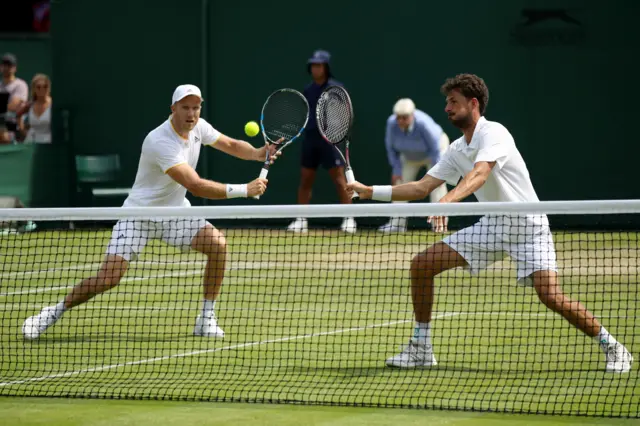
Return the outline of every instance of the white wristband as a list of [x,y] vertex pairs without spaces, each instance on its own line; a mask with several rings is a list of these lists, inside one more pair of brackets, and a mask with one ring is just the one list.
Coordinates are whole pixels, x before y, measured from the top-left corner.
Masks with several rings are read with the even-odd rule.
[[243,197],[246,198],[247,196],[247,184],[227,184],[226,187],[226,195],[228,199],[233,198],[239,198]]
[[373,187],[372,200],[383,201],[389,202],[392,201],[392,185],[374,185]]

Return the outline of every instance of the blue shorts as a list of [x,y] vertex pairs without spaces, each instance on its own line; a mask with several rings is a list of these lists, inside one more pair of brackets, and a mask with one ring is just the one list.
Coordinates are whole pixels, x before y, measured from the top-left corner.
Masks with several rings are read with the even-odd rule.
[[344,162],[334,146],[322,139],[321,140],[309,138],[305,138],[302,142],[301,159],[301,163],[302,167],[316,170],[320,164],[327,170],[336,167],[344,167]]

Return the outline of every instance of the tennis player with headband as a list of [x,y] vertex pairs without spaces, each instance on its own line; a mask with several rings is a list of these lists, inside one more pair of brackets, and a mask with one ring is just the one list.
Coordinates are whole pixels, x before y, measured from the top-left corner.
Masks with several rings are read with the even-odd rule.
[[[247,184],[224,184],[201,178],[195,170],[202,145],[211,146],[225,153],[244,160],[263,162],[266,155],[266,149],[270,149],[272,161],[276,159],[275,147],[266,145],[257,149],[247,142],[231,138],[219,132],[200,116],[203,99],[199,88],[193,85],[180,85],[173,93],[170,117],[158,127],[149,133],[143,142],[137,174],[131,191],[123,207],[188,207],[187,191],[198,197],[214,199],[261,196],[265,191],[268,180],[258,178]],[[227,250],[224,234],[204,219],[164,220],[138,220],[121,220],[114,226],[104,261],[97,275],[84,280],[73,288],[65,298],[56,305],[43,308],[40,313],[28,318],[24,323],[22,330],[25,338],[32,339],[38,338],[68,310],[118,285],[127,270],[130,261],[135,260],[150,239],[158,239],[184,251],[192,249],[208,256],[204,272],[202,309],[196,320],[194,335],[209,337],[224,337],[224,331],[218,326],[214,309],[223,282]]]
[[[434,278],[442,272],[458,267],[468,267],[474,274],[503,258],[505,251],[517,262],[517,275],[519,284],[533,286],[541,302],[598,343],[605,355],[606,362],[605,371],[626,374],[631,368],[633,358],[627,349],[610,334],[580,302],[572,300],[564,294],[559,284],[554,243],[546,215],[497,215],[482,217],[478,223],[453,234],[414,257],[411,264],[411,291],[416,323],[413,336],[403,352],[386,360],[387,366],[405,368],[433,366],[437,364],[431,340],[431,325],[434,296]],[[487,120],[484,116],[489,96],[488,89],[483,79],[471,74],[461,74],[446,81],[442,87],[442,92],[446,97],[446,112],[451,123],[462,131],[463,136],[450,145],[445,153],[420,181],[393,186],[366,186],[358,182],[347,185],[348,189],[357,191],[363,199],[370,198],[381,201],[406,201],[423,199],[445,182],[457,186],[441,199],[440,203],[459,202],[473,193],[480,202],[538,202],[526,165],[509,131],[501,124]],[[430,221],[435,231],[444,231],[444,222],[442,217],[431,217]]]

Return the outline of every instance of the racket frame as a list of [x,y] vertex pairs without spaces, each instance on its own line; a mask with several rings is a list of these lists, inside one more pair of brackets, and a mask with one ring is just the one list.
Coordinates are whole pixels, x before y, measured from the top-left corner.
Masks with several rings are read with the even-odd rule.
[[[330,140],[322,129],[320,122],[320,113],[318,108],[316,108],[316,121],[318,128],[320,134],[326,142],[330,143],[336,150],[344,162],[345,164],[345,176],[348,184],[355,182],[355,176],[350,161],[349,149],[351,133],[354,120],[353,106],[348,92],[341,86],[328,86],[322,92],[319,99],[330,91],[335,90],[341,91],[347,101],[347,105],[349,109],[349,121],[347,131],[343,139],[335,142]],[[359,200],[359,195],[354,191],[351,198],[355,201]],[[344,155],[338,146],[344,143],[345,145],[345,152]]]
[[[307,125],[309,117],[309,104],[305,97],[298,90],[287,88],[283,88],[272,92],[264,103],[261,112],[260,123],[260,127],[265,143],[272,145],[278,145],[279,147],[273,155],[277,154],[299,137],[300,137]],[[271,140],[266,132],[264,124],[264,112],[271,98],[282,92],[290,92],[300,97],[304,102],[307,108],[306,118],[304,123],[295,136],[289,140],[286,140],[278,144],[277,141]],[[266,149],[265,160],[259,175],[259,178],[266,179],[269,171],[271,158],[269,149]],[[261,196],[254,196],[253,199],[259,199]]]

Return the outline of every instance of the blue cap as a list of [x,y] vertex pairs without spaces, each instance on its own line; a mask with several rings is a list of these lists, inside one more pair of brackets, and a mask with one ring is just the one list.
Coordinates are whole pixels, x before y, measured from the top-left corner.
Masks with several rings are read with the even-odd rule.
[[329,64],[331,55],[328,51],[322,50],[316,50],[311,58],[308,59],[307,64],[307,70],[310,74],[312,64],[326,64],[327,77],[331,78],[333,76],[331,72],[330,66]]
[[329,52],[322,50],[316,50],[311,58],[308,59],[307,64],[329,64],[331,56]]

